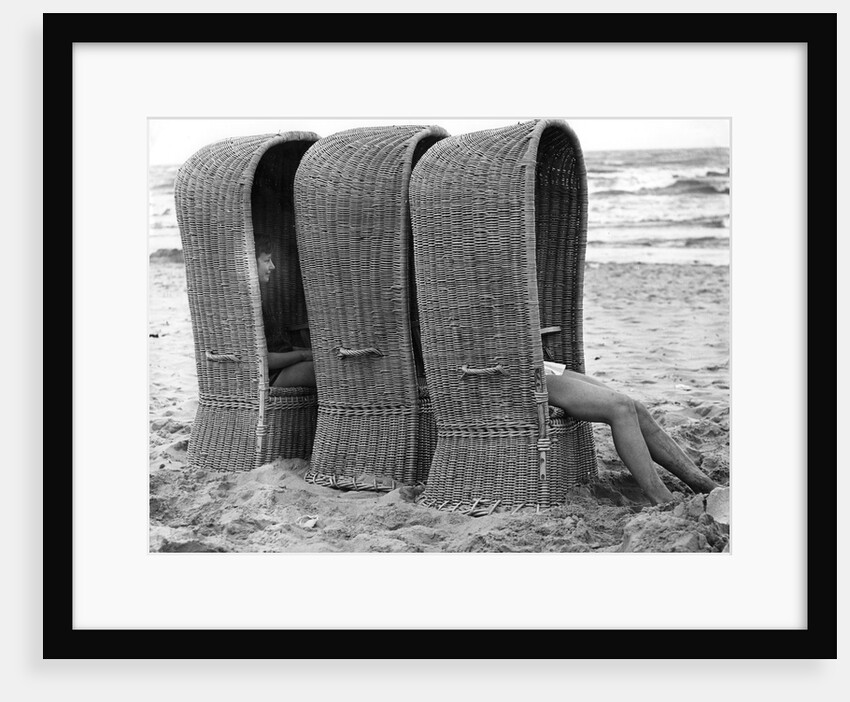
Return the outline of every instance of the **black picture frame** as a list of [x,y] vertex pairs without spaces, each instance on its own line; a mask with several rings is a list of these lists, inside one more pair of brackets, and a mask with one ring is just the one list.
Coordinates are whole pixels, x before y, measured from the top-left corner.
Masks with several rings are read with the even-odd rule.
[[[802,43],[807,51],[806,145],[808,182],[817,174],[817,184],[807,188],[807,236],[817,236],[818,254],[806,259],[806,314],[827,320],[827,325],[809,326],[805,357],[816,360],[819,368],[835,367],[836,338],[830,320],[835,319],[837,228],[837,13],[717,14],[659,16],[651,14],[570,14],[569,35],[587,42],[662,43]],[[297,651],[321,651],[327,639],[359,646],[334,646],[335,650],[364,651],[363,641],[381,636],[381,630],[299,630],[298,649],[288,648],[276,630],[75,629],[73,625],[73,388],[58,400],[68,416],[67,431],[51,439],[44,471],[44,515],[45,553],[44,557],[43,652],[44,659],[137,659],[139,651],[155,651],[155,658],[229,658],[299,658]],[[651,652],[651,657],[676,659],[731,658],[836,659],[837,655],[836,500],[822,500],[837,485],[837,455],[834,441],[806,442],[808,469],[806,524],[806,628],[798,629],[677,630],[672,637],[667,630],[583,630],[578,637],[560,636],[558,646],[549,646],[550,637],[526,637],[523,646],[507,646],[514,659],[584,658],[588,651],[611,651],[611,646],[596,646],[594,640],[617,635],[622,658],[637,650]],[[62,261],[54,279],[67,294],[53,297],[57,308],[52,319],[69,338],[73,337],[73,130],[73,48],[76,43],[107,42],[193,43],[203,27],[203,43],[279,42],[279,33],[274,15],[207,15],[171,14],[44,14],[45,173],[66,174],[63,187],[52,189],[44,208],[45,231],[60,235],[51,237],[52,262]],[[356,30],[357,42],[380,42],[401,35],[412,41],[464,42],[480,34],[481,15],[416,15],[382,15],[356,14],[336,17]],[[565,17],[560,14],[498,14],[489,18],[487,42],[561,42]],[[440,636],[440,658],[464,658],[472,642],[484,642],[500,632],[489,630],[435,630],[395,630],[393,639],[406,638],[413,646],[386,651],[391,656],[410,650],[420,659],[434,649],[429,643]],[[300,15],[298,42],[327,41],[321,27],[329,15]],[[817,386],[817,404],[824,409],[837,404],[836,390],[828,383]],[[805,371],[809,398],[816,382],[808,362]],[[73,357],[68,353],[65,368],[73,378]],[[407,27],[402,35],[387,31],[394,24]]]

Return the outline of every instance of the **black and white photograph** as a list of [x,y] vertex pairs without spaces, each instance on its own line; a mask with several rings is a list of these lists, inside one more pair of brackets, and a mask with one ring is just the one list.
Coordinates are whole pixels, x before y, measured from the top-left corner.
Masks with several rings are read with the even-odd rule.
[[[71,338],[70,438],[42,431],[27,443],[68,447],[70,469],[53,460],[27,477],[39,492],[9,517],[36,536],[24,589],[5,598],[22,617],[22,651],[41,649],[41,669],[26,663],[21,676],[55,699],[71,677],[113,698],[210,694],[216,699],[274,694],[313,699],[359,697],[428,699],[495,692],[507,697],[576,694],[604,699],[639,692],[707,700],[769,680],[782,699],[798,699],[815,676],[809,659],[836,657],[834,501],[841,499],[829,431],[812,420],[833,346],[812,320],[829,313],[835,196],[835,14],[721,13],[690,15],[547,13],[443,13],[325,15],[320,4],[309,12],[104,15],[100,25],[72,14],[47,15],[29,58],[44,60],[45,90],[29,99],[31,131],[44,130],[44,156],[19,158],[25,179],[49,185],[37,205],[56,244],[43,258],[70,262],[70,294],[50,297],[50,344]],[[164,676],[120,660],[95,684],[91,658],[182,658]],[[22,269],[15,301],[58,280]],[[346,21],[357,39],[331,41],[325,28]],[[24,365],[9,367],[15,383],[33,376]],[[32,269],[42,254],[23,236]],[[467,646],[500,635],[502,648]],[[432,661],[451,674],[431,676]],[[148,34],[130,42],[129,27]]]
[[523,115],[483,119],[229,119],[153,118],[148,121],[150,552],[457,552],[706,553],[722,557],[730,553],[730,239],[736,235],[730,205],[734,179],[731,121],[723,118],[581,118]]

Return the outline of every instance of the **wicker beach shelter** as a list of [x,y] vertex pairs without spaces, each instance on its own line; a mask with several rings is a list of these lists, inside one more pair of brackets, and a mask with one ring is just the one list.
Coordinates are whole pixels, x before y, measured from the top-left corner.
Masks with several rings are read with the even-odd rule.
[[[175,202],[185,261],[199,391],[199,405],[192,428],[188,451],[188,464],[215,470],[249,470],[280,457],[307,457],[311,454],[316,422],[317,401],[315,388],[270,388],[267,360],[267,339],[280,334],[304,334],[308,323],[296,243],[293,192],[294,175],[304,153],[320,137],[308,131],[274,134],[230,138],[203,147],[182,165],[175,181]],[[256,264],[254,241],[261,236],[270,238],[275,269],[261,296]]]
[[341,489],[390,490],[398,483],[412,484],[426,480],[436,439],[436,429],[421,359],[413,271],[408,186],[413,166],[428,149],[449,134],[438,126],[400,126],[355,128],[326,136],[309,149],[297,171],[295,185],[298,244],[311,327],[319,404],[316,439],[307,480]]
[[570,369],[584,373],[582,305],[587,213],[586,171],[579,141],[565,121],[535,120],[503,128],[457,135],[439,142],[420,159],[411,177],[410,194],[423,354],[437,425],[437,444],[423,501],[426,505],[471,511],[524,506],[549,507],[563,501],[568,489],[597,476],[596,453],[590,424],[574,420],[548,405],[543,359],[564,363]]

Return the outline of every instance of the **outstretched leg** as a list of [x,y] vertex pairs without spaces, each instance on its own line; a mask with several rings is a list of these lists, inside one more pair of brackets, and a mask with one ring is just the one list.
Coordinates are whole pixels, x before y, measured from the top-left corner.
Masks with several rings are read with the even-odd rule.
[[547,376],[547,386],[550,403],[560,407],[571,416],[579,420],[606,423],[611,427],[615,447],[622,460],[653,505],[673,500],[673,496],[658,476],[641,430],[635,403],[625,395],[596,384],[583,382],[567,374],[559,376]]
[[643,404],[635,402],[636,408],[641,429],[653,460],[676,476],[696,492],[708,493],[720,486],[701,471],[697,467],[677,443],[659,426]]
[[[674,440],[657,423],[643,404],[635,401],[635,406],[641,431],[653,461],[659,464],[681,480],[696,492],[708,493],[719,485],[698,469],[694,463]],[[577,372],[566,370],[563,375],[575,380],[595,385],[602,388],[606,387],[601,381]]]

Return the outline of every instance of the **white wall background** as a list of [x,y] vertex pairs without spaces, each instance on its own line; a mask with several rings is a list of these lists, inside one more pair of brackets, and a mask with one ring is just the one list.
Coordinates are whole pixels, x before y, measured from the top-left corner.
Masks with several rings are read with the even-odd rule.
[[[483,698],[505,700],[545,698],[608,699],[624,698],[714,700],[754,695],[779,702],[803,699],[838,700],[850,687],[850,670],[846,661],[847,613],[839,601],[839,661],[704,661],[604,660],[605,654],[623,655],[615,640],[597,661],[323,661],[324,651],[304,651],[305,661],[41,661],[41,561],[49,557],[53,535],[42,533],[41,488],[53,471],[70,470],[70,465],[44,465],[42,448],[50,406],[42,407],[43,320],[51,311],[43,305],[44,260],[49,260],[42,229],[42,153],[51,131],[42,114],[41,79],[43,45],[40,12],[68,11],[66,3],[52,2],[36,7],[20,5],[7,12],[0,33],[0,56],[3,60],[2,92],[6,107],[2,112],[8,168],[3,173],[6,261],[14,261],[2,278],[6,340],[3,353],[8,400],[3,404],[3,437],[6,450],[4,530],[6,555],[0,587],[2,690],[13,700],[214,700],[248,699],[271,696],[289,700]],[[837,11],[837,3],[815,2],[738,2],[690,3],[695,11]],[[839,275],[839,358],[847,357],[846,288]],[[198,3],[156,0],[127,10],[158,11],[193,11]],[[573,2],[573,11],[632,11],[631,2]],[[146,231],[144,172],[127,184],[140,192],[137,228]],[[289,10],[345,11],[345,2],[290,3]],[[839,85],[846,82],[846,24],[839,23]],[[78,3],[74,11],[115,12],[115,2]],[[846,548],[839,547],[839,593],[846,589],[848,560]],[[239,10],[280,11],[279,2],[242,2]],[[641,5],[646,11],[682,11],[681,2],[655,2]],[[814,440],[832,441],[834,426],[827,418],[823,427],[812,427]],[[562,3],[527,1],[523,10],[559,11]],[[394,2],[360,2],[358,10],[398,10]],[[427,7],[432,11],[465,9],[460,2],[436,0]],[[847,90],[842,88],[839,101],[839,124],[847,119]],[[210,1],[201,10],[231,12],[232,4]],[[48,353],[61,354],[70,341],[51,339]],[[839,544],[847,544],[847,520],[839,513]],[[847,246],[839,239],[839,267],[847,270]],[[846,494],[845,462],[839,469],[838,495]],[[839,165],[847,163],[846,140],[839,135]],[[59,393],[67,389],[68,379],[48,375]],[[517,7],[490,1],[487,9],[511,11]],[[847,390],[846,373],[839,369],[838,391]],[[847,426],[847,410],[839,408],[838,425]],[[839,173],[839,192],[847,192],[844,169]],[[846,210],[842,206],[838,231],[846,230]],[[297,640],[297,633],[281,632],[281,641]],[[639,650],[635,657],[652,657],[652,651]],[[627,93],[619,95],[624,104],[634,104]],[[710,102],[698,113],[712,116]],[[521,634],[512,643],[517,645],[531,634]],[[65,236],[66,232],[48,232],[48,236]],[[144,234],[137,250],[145,251]]]

